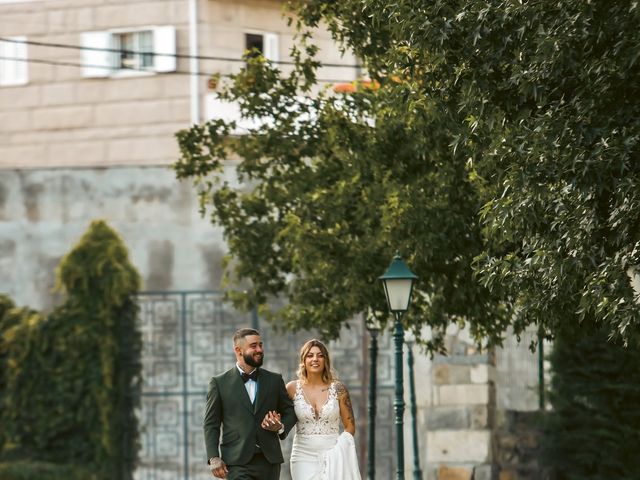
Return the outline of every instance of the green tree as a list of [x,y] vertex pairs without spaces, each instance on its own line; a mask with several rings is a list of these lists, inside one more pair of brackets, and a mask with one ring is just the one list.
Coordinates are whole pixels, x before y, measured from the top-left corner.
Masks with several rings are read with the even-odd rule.
[[[6,295],[0,293],[0,405],[3,405],[3,398],[7,393],[8,350],[7,345],[7,341],[4,337],[4,333],[19,324],[25,318],[32,316],[33,312],[23,309],[16,308],[14,302]],[[0,454],[2,452],[2,448],[5,443],[5,430],[2,426],[7,424],[7,414],[6,409],[0,408]]]
[[[213,220],[223,226],[233,262],[227,273],[231,284],[248,278],[252,284],[247,294],[234,294],[235,300],[246,305],[259,304],[265,309],[270,297],[285,294],[289,302],[273,314],[281,324],[291,328],[314,328],[335,337],[344,321],[355,314],[369,310],[371,314],[385,310],[384,297],[377,280],[398,249],[421,279],[412,309],[411,323],[445,327],[451,320],[480,319],[475,325],[482,336],[492,332],[496,324],[491,294],[472,277],[471,260],[481,252],[482,240],[476,211],[481,207],[468,176],[466,163],[459,159],[441,160],[448,153],[448,140],[441,128],[434,128],[429,135],[416,135],[416,127],[426,132],[433,126],[431,118],[411,119],[407,112],[394,110],[387,91],[365,88],[343,97],[327,91],[312,94],[309,87],[313,80],[312,60],[302,61],[290,77],[281,76],[262,59],[248,58],[249,66],[220,96],[227,100],[240,102],[246,117],[257,116],[270,120],[245,135],[229,137],[236,125],[217,121],[178,133],[183,158],[175,165],[179,178],[193,177],[199,185],[204,206],[211,204]],[[241,185],[226,181],[226,158],[240,158],[235,169]]]
[[[252,287],[244,302],[264,305],[269,295],[285,294],[290,302],[277,316],[289,327],[313,326],[335,335],[341,322],[360,310],[384,310],[375,280],[397,247],[421,279],[409,324],[441,327],[452,321],[469,323],[476,337],[498,342],[502,331],[511,324],[516,333],[533,324],[552,335],[563,322],[607,324],[611,333],[625,335],[638,324],[638,313],[626,271],[640,263],[638,174],[639,102],[639,12],[635,2],[580,1],[542,2],[443,0],[433,2],[356,0],[338,2],[297,0],[290,3],[302,30],[327,24],[335,39],[361,59],[378,87],[340,96],[314,89],[318,65],[307,32],[302,33],[293,73],[285,74],[256,58],[220,92],[221,98],[239,102],[244,117],[266,120],[240,137],[229,138],[237,125],[218,121],[177,133],[182,156],[175,166],[179,178],[194,178],[201,190],[203,206],[210,205],[213,220],[223,226],[233,260],[229,280],[249,279]],[[225,182],[227,158],[238,159],[238,183]]]
[[576,336],[574,332],[560,332],[556,339],[551,359],[553,372],[550,396],[553,408],[546,416],[544,434],[541,442],[543,463],[554,472],[554,478],[558,480],[608,479],[614,478],[627,479],[640,477],[640,464],[637,460],[636,446],[640,440],[640,412],[637,407],[640,400],[640,350],[634,346],[625,348],[620,342],[607,341],[609,331],[600,329],[594,333]]
[[138,451],[137,421],[134,409],[139,403],[141,383],[141,337],[137,324],[137,309],[135,294],[139,287],[139,275],[129,261],[127,249],[118,235],[104,221],[94,221],[78,243],[62,260],[57,271],[59,287],[66,293],[66,300],[47,317],[27,309],[21,310],[13,308],[11,303],[3,301],[4,314],[0,318],[2,333],[0,356],[2,376],[0,386],[1,438],[0,455],[7,460],[23,459],[49,462],[53,464],[74,464],[88,468],[101,480],[127,480],[132,478]]

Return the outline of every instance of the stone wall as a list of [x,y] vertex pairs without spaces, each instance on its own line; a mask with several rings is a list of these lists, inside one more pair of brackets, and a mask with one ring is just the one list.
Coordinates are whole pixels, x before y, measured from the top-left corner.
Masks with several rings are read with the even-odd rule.
[[222,273],[222,258],[227,250],[220,230],[198,214],[198,201],[190,183],[176,181],[174,172],[165,167],[121,168],[103,169],[0,170],[0,292],[9,294],[18,304],[47,310],[58,301],[54,292],[55,269],[62,256],[70,250],[94,219],[104,219],[121,235],[129,250],[132,262],[141,274],[144,290],[192,290],[196,289],[219,290]]
[[[145,290],[219,290],[225,245],[221,231],[199,215],[196,195],[188,182],[178,182],[170,169],[165,167],[114,167],[106,169],[91,168],[22,170],[0,170],[0,272],[0,292],[7,293],[19,304],[47,310],[58,301],[53,290],[56,264],[85,231],[91,220],[101,217],[120,233],[129,249],[132,261],[143,277]],[[537,358],[526,349],[508,344],[505,350],[493,354],[477,351],[467,332],[451,327],[447,340],[448,355],[431,359],[415,350],[415,378],[420,462],[424,479],[496,479],[502,474],[503,480],[536,478],[528,473],[534,471],[532,440],[521,421],[527,415],[505,412],[498,402],[497,392],[516,384],[510,377],[531,369]],[[405,378],[405,470],[407,478],[414,472],[408,382]],[[392,356],[382,356],[378,363],[379,384],[393,385],[394,373]],[[507,399],[518,400],[517,391],[536,392],[533,374],[528,382],[521,382],[520,390],[512,388]],[[378,416],[392,416],[392,393],[380,399]],[[394,446],[389,432],[380,432],[377,442],[388,442],[388,451],[393,452]],[[380,335],[380,347],[389,348],[390,331]],[[362,423],[359,438],[364,442],[367,426]],[[379,465],[379,478],[385,478],[383,465]],[[231,169],[227,179],[233,181]]]
[[542,480],[548,477],[541,467],[539,461],[540,443],[541,439],[540,412],[529,412],[507,411],[497,411],[494,438],[495,463],[499,480]]
[[[466,331],[452,326],[447,333],[447,356],[435,356],[432,367],[432,403],[427,412],[427,465],[425,478],[429,480],[541,480],[545,478],[539,467],[538,456],[540,436],[537,407],[537,356],[528,350],[528,345],[509,339],[503,348],[479,352]],[[510,402],[526,410],[518,411],[505,408]],[[500,400],[497,393],[501,391],[504,395]]]
[[448,356],[436,356],[432,365],[433,401],[427,419],[428,436],[427,457],[427,478],[439,480],[492,480],[494,470],[493,465],[494,457],[492,435],[495,410],[495,359],[493,353],[478,351],[464,330],[452,331],[447,338],[447,346]]

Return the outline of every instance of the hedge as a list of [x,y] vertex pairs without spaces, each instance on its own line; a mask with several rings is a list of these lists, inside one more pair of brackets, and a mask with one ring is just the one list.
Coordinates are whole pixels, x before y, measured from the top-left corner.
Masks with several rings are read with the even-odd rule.
[[550,396],[553,409],[548,412],[543,443],[543,462],[552,471],[552,477],[559,480],[616,479],[640,479],[640,463],[637,452],[640,438],[640,350],[636,343],[624,346],[613,340],[609,340],[607,332],[599,332],[583,335],[558,335],[551,355],[552,377]]
[[63,465],[44,462],[16,461],[16,462],[0,463],[0,480],[98,480],[96,474],[85,468],[69,465]]
[[0,360],[3,373],[0,379],[0,458],[8,460],[26,459],[84,466],[96,474],[98,480],[128,480],[132,478],[139,447],[135,409],[139,403],[141,380],[141,336],[137,327],[137,307],[135,296],[140,284],[139,275],[129,261],[127,250],[119,236],[102,221],[95,221],[78,243],[62,260],[57,270],[58,288],[67,295],[65,301],[46,316],[28,309],[18,310],[5,300],[4,314],[0,319],[2,338],[0,345]]

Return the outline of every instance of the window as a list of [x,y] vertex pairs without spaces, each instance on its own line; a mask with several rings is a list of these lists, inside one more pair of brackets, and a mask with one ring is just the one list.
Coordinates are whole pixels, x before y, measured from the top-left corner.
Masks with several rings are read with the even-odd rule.
[[6,37],[8,41],[4,41],[0,40],[0,86],[23,85],[28,83],[27,43],[21,43],[26,41],[26,37],[21,36],[19,37]]
[[146,31],[132,32],[113,35],[115,42],[120,50],[118,66],[123,69],[152,69],[153,65],[153,32],[148,30]]
[[264,50],[264,43],[263,39],[264,39],[263,35],[255,34],[251,34],[247,33],[245,36],[245,50],[250,52],[254,55],[256,50],[263,54]]
[[150,27],[128,30],[121,30],[90,32],[83,32],[81,42],[84,48],[82,52],[83,77],[103,77],[129,75],[139,72],[171,72],[176,70],[176,43],[175,26],[162,26],[160,27]]
[[263,54],[265,58],[274,62],[279,62],[278,39],[277,33],[245,33],[245,50],[250,51],[255,49]]

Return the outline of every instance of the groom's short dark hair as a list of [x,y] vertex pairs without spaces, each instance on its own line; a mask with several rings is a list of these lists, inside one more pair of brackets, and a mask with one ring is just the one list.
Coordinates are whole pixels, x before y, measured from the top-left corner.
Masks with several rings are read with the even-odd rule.
[[237,345],[240,340],[247,336],[251,335],[255,335],[260,336],[260,334],[257,329],[249,328],[240,328],[234,333],[233,340],[234,345]]

